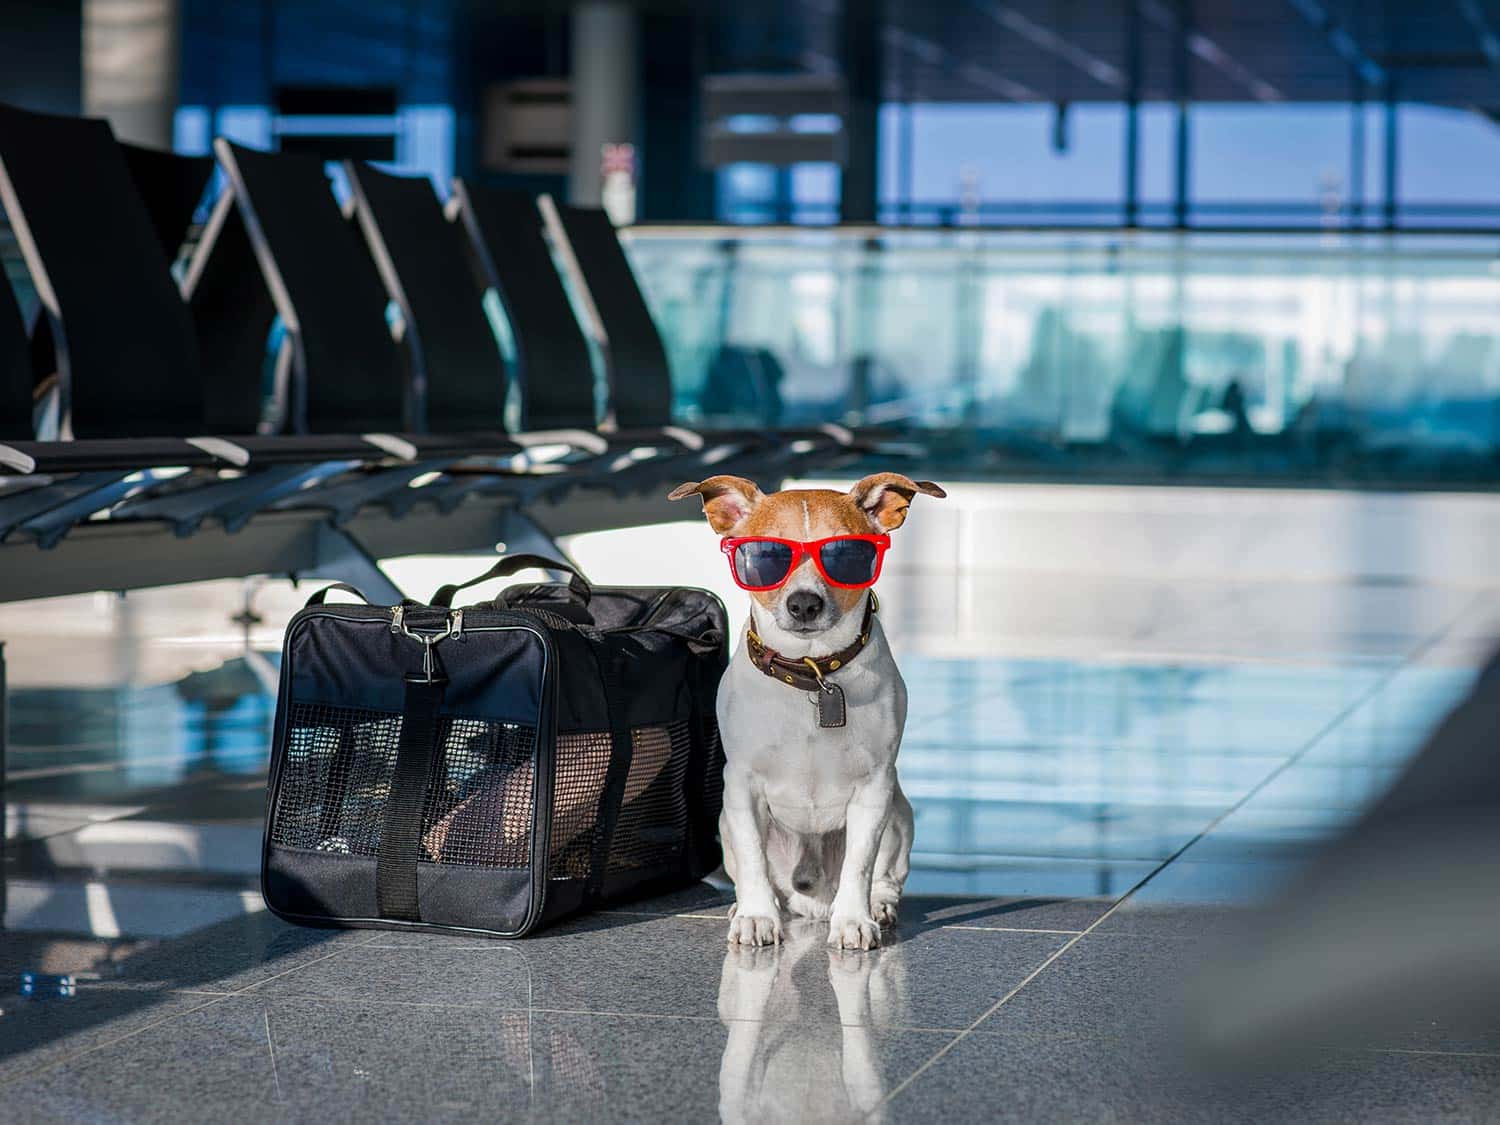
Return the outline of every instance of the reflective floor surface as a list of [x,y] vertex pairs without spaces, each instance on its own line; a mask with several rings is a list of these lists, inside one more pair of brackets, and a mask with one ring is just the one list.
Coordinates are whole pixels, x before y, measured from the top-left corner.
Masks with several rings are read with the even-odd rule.
[[1414,1010],[1409,1027],[1336,1043],[1275,1073],[1231,1076],[1195,1071],[1181,1043],[1180,994],[1220,937],[1388,784],[1437,718],[1466,689],[1500,619],[1500,588],[1344,583],[1193,584],[1053,575],[968,577],[956,603],[953,576],[896,573],[883,582],[884,613],[914,699],[899,772],[917,813],[914,868],[900,926],[874,954],[830,953],[818,925],[797,924],[782,949],[729,950],[723,940],[730,895],[709,884],[580,919],[519,943],[290,927],[262,910],[256,883],[266,743],[280,627],[307,590],[233,583],[0,608],[11,693],[0,969],[0,1121],[372,1119],[746,1121],[961,1120],[1483,1120],[1500,1118],[1500,1027],[1453,1029]]

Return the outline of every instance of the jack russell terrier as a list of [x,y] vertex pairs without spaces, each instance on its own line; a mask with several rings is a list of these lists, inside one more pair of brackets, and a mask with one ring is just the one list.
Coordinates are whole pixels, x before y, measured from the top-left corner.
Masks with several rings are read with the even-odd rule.
[[913,838],[913,810],[898,785],[895,765],[907,711],[907,693],[876,614],[875,584],[892,531],[902,525],[915,493],[944,497],[940,487],[890,472],[867,476],[845,494],[830,490],[786,490],[767,496],[750,480],[727,475],[683,484],[669,494],[673,500],[699,495],[709,524],[720,536],[735,582],[752,596],[745,634],[718,689],[717,716],[726,756],[721,836],[725,869],[737,890],[727,940],[740,945],[778,945],[783,939],[781,912],[829,921],[829,945],[867,951],[880,945],[880,928],[895,923]]

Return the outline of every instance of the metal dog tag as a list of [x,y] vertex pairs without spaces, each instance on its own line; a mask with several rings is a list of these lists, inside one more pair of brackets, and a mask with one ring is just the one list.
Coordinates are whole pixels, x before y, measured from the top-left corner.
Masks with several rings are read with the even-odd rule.
[[846,725],[846,704],[844,692],[837,684],[832,684],[825,681],[816,693],[817,698],[818,724],[821,729],[841,728]]

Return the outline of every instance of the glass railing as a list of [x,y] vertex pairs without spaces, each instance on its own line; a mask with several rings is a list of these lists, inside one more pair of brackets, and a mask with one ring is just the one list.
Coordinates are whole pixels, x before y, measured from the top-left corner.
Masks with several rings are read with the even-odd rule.
[[680,417],[688,423],[795,424],[825,421],[910,428],[933,437],[928,446],[950,472],[1128,479],[1276,479],[1355,484],[1484,484],[1500,480],[1500,237],[1352,234],[831,230],[639,227],[629,233],[630,252],[669,343]]

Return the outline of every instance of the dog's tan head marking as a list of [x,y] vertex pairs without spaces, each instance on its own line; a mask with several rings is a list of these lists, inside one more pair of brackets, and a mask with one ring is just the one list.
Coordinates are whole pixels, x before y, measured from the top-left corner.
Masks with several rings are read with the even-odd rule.
[[[841,535],[860,535],[893,531],[904,523],[909,503],[918,492],[937,498],[946,494],[938,485],[886,471],[863,478],[846,493],[823,489],[785,490],[767,495],[752,481],[732,476],[716,476],[701,482],[685,482],[668,495],[673,500],[700,495],[709,524],[720,536],[767,536],[806,542]],[[784,630],[803,635],[825,631],[862,603],[864,590],[833,586],[826,582],[810,560],[803,560],[783,587],[750,595]],[[788,609],[788,600],[795,597],[796,615]]]

